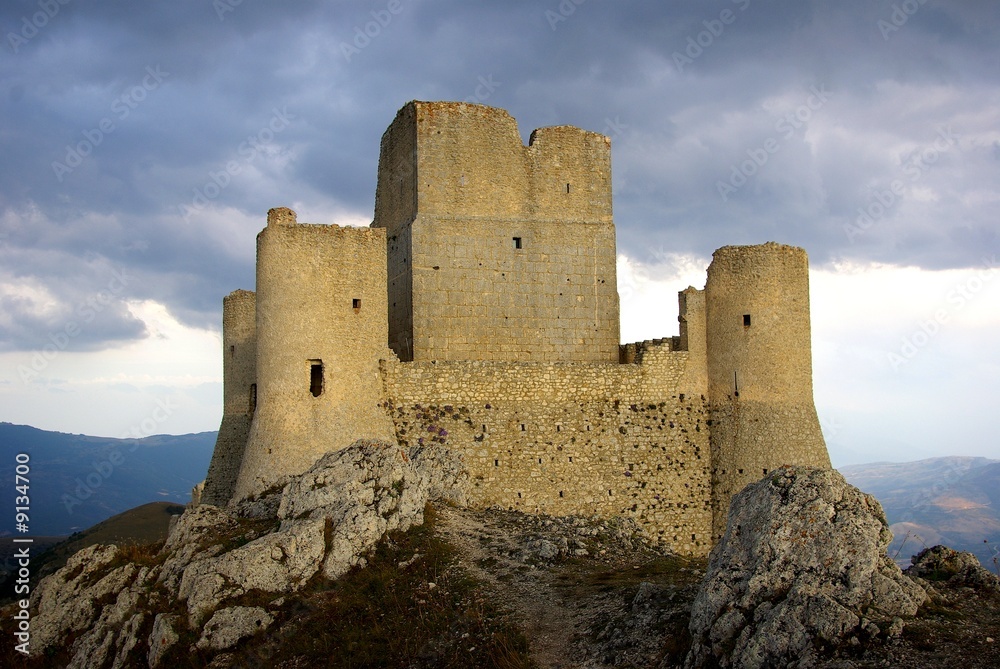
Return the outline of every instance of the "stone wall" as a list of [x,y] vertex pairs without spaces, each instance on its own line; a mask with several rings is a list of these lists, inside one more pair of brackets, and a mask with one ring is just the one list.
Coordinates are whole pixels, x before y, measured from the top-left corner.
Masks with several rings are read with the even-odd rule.
[[461,454],[471,477],[470,503],[480,506],[496,505],[532,513],[595,515],[603,517],[630,516],[646,527],[648,532],[680,553],[702,555],[711,548],[711,493],[707,405],[702,395],[680,392],[686,376],[687,354],[662,345],[648,347],[643,364],[590,363],[400,362],[382,361],[383,382],[398,441],[403,445],[442,443]]
[[724,531],[730,497],[751,482],[758,480],[764,470],[786,465],[831,467],[813,400],[807,253],[803,249],[772,243],[759,245],[722,247],[713,254],[705,290],[709,400],[712,408],[712,450],[716,537]]
[[224,411],[202,496],[203,501],[208,504],[225,505],[232,495],[240,469],[256,405],[256,308],[255,293],[244,290],[235,290],[223,299],[223,375]]
[[616,283],[615,236],[611,210],[610,140],[602,135],[566,126],[535,130],[528,146],[522,144],[516,121],[503,110],[472,104],[412,102],[402,109],[382,139],[374,226],[387,229],[388,242],[390,346],[401,360],[615,361],[618,357],[618,299]]
[[385,230],[321,225],[299,225],[290,209],[275,209],[268,213],[268,225],[258,236],[257,277],[257,368],[258,402],[234,496],[244,498],[305,470],[325,453],[346,447],[359,438],[392,438],[393,429],[382,407],[377,361],[392,355],[387,347],[386,264]]

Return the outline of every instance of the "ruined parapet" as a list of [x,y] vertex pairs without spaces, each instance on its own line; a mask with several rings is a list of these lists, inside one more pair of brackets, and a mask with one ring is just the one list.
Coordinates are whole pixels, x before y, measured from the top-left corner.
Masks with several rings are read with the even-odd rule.
[[566,125],[535,130],[527,147],[522,142],[516,121],[504,110],[473,104],[449,102],[411,102],[402,108],[382,138],[374,226],[387,229],[388,250],[389,343],[401,360],[587,361],[617,362],[619,341],[615,238],[611,206],[610,140],[602,135]]
[[223,416],[200,502],[221,506],[226,505],[232,495],[243,457],[256,404],[256,296],[252,291],[236,290],[223,299],[223,382],[224,403]]
[[813,400],[808,277],[808,259],[804,249],[772,243],[754,246],[725,246],[714,253],[705,288],[708,384],[711,416],[714,521],[716,537],[724,531],[729,499],[746,485],[782,465],[831,467]]
[[361,437],[393,439],[392,426],[382,407],[377,360],[392,355],[386,346],[385,231],[378,229],[296,224],[294,211],[282,208],[269,211],[268,225],[257,238],[257,308],[256,329],[257,405],[233,499],[245,499],[302,472],[326,452],[342,449]]

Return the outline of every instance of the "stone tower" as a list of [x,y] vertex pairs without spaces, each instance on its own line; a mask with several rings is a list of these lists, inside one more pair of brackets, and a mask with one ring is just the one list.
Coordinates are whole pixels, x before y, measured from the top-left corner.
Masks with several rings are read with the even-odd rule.
[[373,227],[386,229],[388,241],[389,344],[401,360],[464,360],[612,362],[618,359],[619,338],[615,238],[611,203],[610,140],[602,135],[567,126],[544,128],[533,132],[528,147],[522,144],[516,121],[504,110],[478,105],[450,102],[412,102],[403,107],[382,137]]
[[379,229],[297,224],[294,211],[284,208],[269,210],[267,226],[257,237],[256,350],[257,405],[234,495],[240,500],[284,481],[290,474],[302,472],[327,451],[340,450],[360,437],[394,439],[394,429],[383,407],[377,360],[387,357],[385,233]]
[[224,506],[231,497],[241,465],[256,405],[256,314],[255,293],[244,290],[236,290],[223,299],[223,341],[224,413],[205,483],[202,499],[205,503]]
[[711,409],[711,450],[713,474],[713,535],[719,537],[724,532],[730,496],[783,464],[831,467],[813,399],[808,278],[808,259],[804,249],[772,243],[754,246],[726,246],[714,252],[705,289],[709,402]]

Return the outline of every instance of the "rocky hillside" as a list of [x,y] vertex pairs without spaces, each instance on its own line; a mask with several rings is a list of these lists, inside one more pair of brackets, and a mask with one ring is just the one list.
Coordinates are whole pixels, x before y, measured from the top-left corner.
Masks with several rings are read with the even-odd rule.
[[[307,474],[236,509],[193,506],[175,523],[165,544],[146,546],[94,546],[79,553],[33,592],[29,662],[6,645],[6,666],[71,667],[602,667],[814,666],[821,667],[930,666],[995,667],[1000,659],[1000,581],[975,565],[973,558],[942,551],[925,554],[911,576],[904,576],[884,553],[890,537],[878,504],[831,472],[780,470],[734,499],[729,530],[709,563],[682,559],[649,545],[636,526],[628,521],[538,517],[498,509],[474,511],[463,507],[466,478],[460,462],[444,450],[406,449],[377,442],[363,442],[323,458]],[[9,639],[16,609],[7,609],[0,620]]]
[[900,463],[876,463],[844,467],[839,470],[851,484],[873,495],[880,501],[894,535],[888,551],[901,564],[908,564],[911,556],[938,543],[975,554],[986,569],[995,570],[1000,564],[1000,461],[981,458],[955,456]]

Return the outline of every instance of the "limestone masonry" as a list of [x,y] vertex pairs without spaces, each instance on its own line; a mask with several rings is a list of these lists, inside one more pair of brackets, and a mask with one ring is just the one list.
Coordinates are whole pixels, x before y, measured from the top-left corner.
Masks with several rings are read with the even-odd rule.
[[831,466],[813,403],[807,254],[802,249],[776,244],[724,247],[714,253],[705,289],[680,291],[679,336],[620,346],[615,233],[612,216],[609,137],[567,126],[537,129],[524,147],[514,118],[502,110],[468,103],[412,102],[402,108],[382,138],[374,219],[370,228],[299,224],[289,208],[272,209],[257,241],[256,293],[238,290],[224,298],[224,415],[201,501],[219,506],[260,494],[307,470],[317,459],[365,437],[407,445],[443,445],[462,457],[470,477],[469,503],[538,513],[632,517],[677,553],[705,554],[724,530],[730,497],[780,465]]

